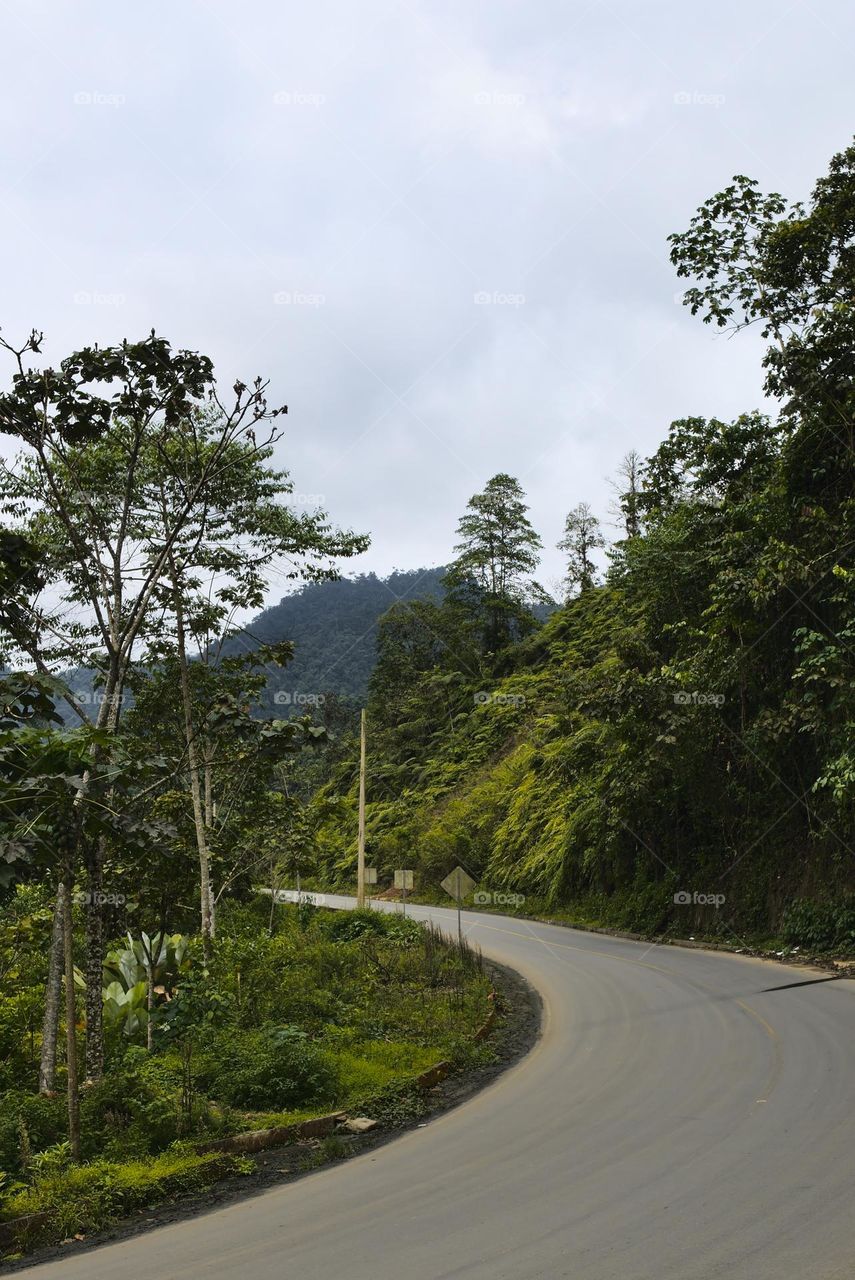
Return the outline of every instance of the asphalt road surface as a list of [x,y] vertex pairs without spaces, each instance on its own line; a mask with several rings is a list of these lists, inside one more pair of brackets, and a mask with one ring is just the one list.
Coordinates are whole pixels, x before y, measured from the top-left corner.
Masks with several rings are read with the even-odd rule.
[[[518,970],[539,989],[546,1008],[542,1039],[528,1056],[473,1099],[392,1143],[287,1185],[155,1231],[33,1268],[28,1275],[59,1280],[94,1280],[154,1276],[169,1280],[341,1280],[660,1280],[853,1280],[855,1269],[855,996],[851,981],[826,981],[815,971],[708,952],[656,947],[497,916],[463,914],[466,933],[486,954]],[[455,911],[414,907],[407,912],[456,929]]]

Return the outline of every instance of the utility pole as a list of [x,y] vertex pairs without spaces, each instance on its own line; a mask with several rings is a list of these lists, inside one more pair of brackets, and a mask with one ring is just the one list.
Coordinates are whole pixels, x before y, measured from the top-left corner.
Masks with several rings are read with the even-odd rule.
[[357,907],[363,908],[365,900],[365,785],[366,763],[366,713],[363,707],[361,714],[360,778],[359,783],[358,860]]

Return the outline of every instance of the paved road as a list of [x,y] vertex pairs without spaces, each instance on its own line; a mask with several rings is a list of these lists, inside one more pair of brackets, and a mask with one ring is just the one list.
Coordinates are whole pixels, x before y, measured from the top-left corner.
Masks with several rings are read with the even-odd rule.
[[[855,1275],[855,993],[849,981],[817,981],[818,973],[737,957],[641,944],[500,917],[466,914],[465,931],[486,953],[520,970],[541,991],[547,1011],[543,1037],[531,1054],[470,1102],[378,1150],[206,1215],[35,1269],[29,1275],[59,1280],[115,1280],[118,1275],[190,1280],[551,1280],[851,1280]],[[453,911],[408,907],[412,914],[453,925]]]

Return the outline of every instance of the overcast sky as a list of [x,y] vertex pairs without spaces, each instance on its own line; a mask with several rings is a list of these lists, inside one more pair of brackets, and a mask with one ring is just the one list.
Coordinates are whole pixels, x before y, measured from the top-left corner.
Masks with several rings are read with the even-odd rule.
[[423,0],[247,1],[158,0],[137,4],[7,2],[2,4],[2,299],[0,323],[10,340],[42,327],[49,361],[85,344],[142,336],[153,327],[173,343],[209,353],[226,385],[261,374],[271,379],[271,400],[290,405],[280,457],[302,495],[319,494],[337,522],[372,533],[373,548],[351,566],[379,571],[442,563],[451,558],[455,524],[469,497],[499,470],[519,476],[546,547],[541,577],[549,583],[561,572],[556,543],[567,509],[584,499],[607,517],[610,477],[628,448],[652,452],[672,419],[688,414],[729,416],[761,404],[759,350],[753,338],[722,339],[682,309],[665,237],[684,226],[699,203],[739,172],[799,199],[855,131],[852,61],[855,13],[851,0],[717,0]]

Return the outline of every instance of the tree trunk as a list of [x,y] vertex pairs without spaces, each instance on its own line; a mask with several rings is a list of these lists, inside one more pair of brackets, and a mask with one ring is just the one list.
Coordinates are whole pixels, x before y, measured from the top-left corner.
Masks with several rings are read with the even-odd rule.
[[212,775],[212,767],[209,749],[206,745],[204,765],[204,795],[205,827],[212,830],[215,814],[215,808],[213,800]]
[[274,858],[271,858],[270,870],[271,878],[271,905],[268,928],[268,932],[272,937],[274,930],[275,910],[277,902],[277,888],[278,878],[276,874],[276,863]]
[[68,1119],[68,1128],[72,1159],[77,1163],[80,1159],[80,1121],[76,1029],[76,1004],[74,978],[72,901],[73,878],[70,869],[66,869],[63,902],[62,924],[65,979],[66,1049]]
[[103,1077],[104,1048],[103,1025],[103,999],[102,995],[104,950],[103,935],[103,880],[102,876],[103,850],[99,847],[93,850],[87,869],[88,896],[85,908],[86,956],[86,1039],[85,1084],[97,1083]]
[[45,1006],[42,1030],[41,1056],[39,1074],[39,1093],[43,1095],[54,1094],[57,1051],[57,1044],[64,958],[63,939],[64,902],[65,886],[61,879],[57,887],[49,960],[49,966],[45,992]]
[[[106,853],[106,838],[102,836],[89,845],[86,861],[88,896],[85,907],[85,938],[86,948],[85,971],[86,988],[85,999],[85,1082],[88,1086],[102,1080],[104,1061],[103,1001],[102,993],[104,954],[104,919],[103,869]],[[115,733],[118,726],[122,702],[123,675],[118,659],[114,658],[107,684],[104,701],[98,719],[98,726]]]
[[199,755],[194,733],[192,702],[186,648],[186,636],[178,573],[171,562],[176,627],[177,652],[183,708],[184,729],[196,839],[200,869],[201,928],[205,958],[210,958],[215,929],[214,900],[211,886],[210,863],[200,777]]
[[147,1009],[146,1036],[146,1048],[150,1054],[153,1050],[153,1025],[152,1018],[154,1003],[154,982],[152,970],[149,968],[147,975],[146,1005]]

